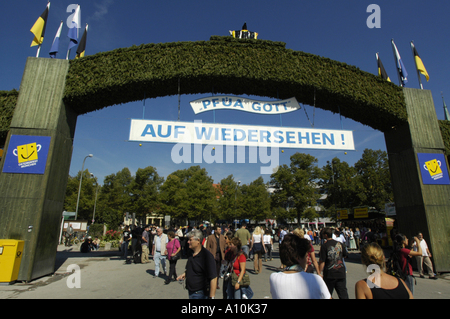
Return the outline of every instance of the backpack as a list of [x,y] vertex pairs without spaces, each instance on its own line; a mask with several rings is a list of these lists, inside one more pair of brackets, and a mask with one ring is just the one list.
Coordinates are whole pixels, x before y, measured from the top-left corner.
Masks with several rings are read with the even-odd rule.
[[136,250],[132,258],[133,258],[133,262],[136,264],[141,263],[141,252],[142,251]]
[[[386,273],[395,277],[400,278],[403,280],[406,280],[408,274],[402,270],[400,262],[399,251],[394,251],[391,255],[386,264]],[[407,266],[408,268],[409,261],[407,258]]]

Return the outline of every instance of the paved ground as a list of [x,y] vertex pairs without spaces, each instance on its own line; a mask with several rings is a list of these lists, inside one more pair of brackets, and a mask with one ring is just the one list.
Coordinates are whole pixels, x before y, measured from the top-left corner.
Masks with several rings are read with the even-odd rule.
[[[188,294],[179,283],[175,282],[164,286],[164,278],[153,278],[154,272],[154,262],[147,264],[125,264],[123,259],[120,259],[118,251],[100,251],[83,254],[75,250],[68,250],[59,245],[54,274],[33,281],[29,283],[16,283],[12,285],[0,285],[0,299],[112,299],[122,299],[126,298],[139,299],[188,299]],[[276,271],[280,264],[276,243],[273,261],[263,262],[263,270],[261,274],[252,274],[253,262],[247,261],[247,267],[251,274],[251,286],[254,292],[254,299],[271,299],[269,283],[269,275]],[[417,277],[417,284],[414,295],[415,299],[450,299],[450,277],[441,276],[439,280],[422,279]],[[357,281],[367,277],[365,270],[361,264],[359,253],[351,253],[346,262],[348,271],[347,278],[347,286],[350,299],[355,299],[354,286]],[[70,284],[74,285],[73,274],[68,266],[78,265],[80,272],[80,288],[69,288]],[[177,270],[180,275],[184,270],[186,258],[177,262]],[[221,290],[216,293],[216,298],[221,299],[223,295]],[[336,292],[332,298],[337,298]]]

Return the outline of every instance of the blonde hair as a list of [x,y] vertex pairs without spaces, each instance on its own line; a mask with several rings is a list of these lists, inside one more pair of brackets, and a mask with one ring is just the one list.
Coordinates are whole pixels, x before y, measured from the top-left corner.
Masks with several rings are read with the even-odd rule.
[[376,243],[371,243],[364,246],[361,250],[361,260],[363,265],[368,266],[374,264],[378,265],[384,272],[386,267],[385,260],[385,256],[383,251],[381,247]]
[[259,235],[263,234],[262,229],[258,226],[257,226],[254,231],[253,234],[255,235]]
[[305,233],[303,229],[299,228],[296,228],[293,232],[293,234],[301,238],[304,238]]

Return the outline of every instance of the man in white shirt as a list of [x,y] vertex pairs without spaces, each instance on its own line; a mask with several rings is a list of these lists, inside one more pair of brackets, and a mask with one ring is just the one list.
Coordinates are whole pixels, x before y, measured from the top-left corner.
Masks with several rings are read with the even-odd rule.
[[424,278],[423,267],[423,263],[427,267],[428,273],[430,279],[437,279],[437,278],[434,274],[433,270],[433,266],[430,258],[432,257],[427,245],[426,241],[424,240],[423,235],[422,233],[419,233],[417,237],[418,237],[422,251],[422,256],[416,256],[416,259],[418,267],[420,278]]
[[152,252],[153,258],[155,262],[155,271],[154,278],[159,276],[160,268],[160,262],[162,265],[164,274],[166,274],[166,259],[167,255],[166,244],[168,243],[168,239],[167,235],[163,233],[163,231],[159,226],[156,231],[156,236],[154,237],[153,244],[153,250]]
[[340,232],[339,228],[336,228],[336,230],[333,235],[333,239],[339,242],[340,242],[345,245],[346,241],[344,236],[342,232]]

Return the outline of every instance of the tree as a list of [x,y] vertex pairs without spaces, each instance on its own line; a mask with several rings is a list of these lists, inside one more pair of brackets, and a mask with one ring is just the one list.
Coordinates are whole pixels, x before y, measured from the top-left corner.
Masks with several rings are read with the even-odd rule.
[[384,209],[385,203],[393,201],[393,192],[387,155],[386,151],[365,149],[361,159],[355,164],[355,168],[358,175],[359,181],[358,197],[359,197],[361,205],[367,205],[371,207],[374,207],[378,210]]
[[112,174],[105,177],[103,186],[98,196],[96,215],[98,216],[98,220],[108,224],[109,228],[112,229],[116,228],[123,222],[124,214],[128,211],[131,206],[130,186],[133,180],[130,172],[128,168],[125,168],[115,174]]
[[318,162],[316,158],[308,154],[296,153],[290,157],[291,162],[289,168],[286,164],[279,167],[278,171],[272,174],[270,184],[275,189],[272,197],[273,207],[285,207],[289,206],[295,214],[297,218],[297,222],[300,223],[304,211],[310,206],[314,206],[320,197],[317,185],[319,179],[321,175],[321,171],[316,164]]
[[240,192],[238,184],[234,180],[233,175],[230,175],[220,181],[220,192],[217,205],[219,219],[232,220],[236,219],[237,217],[241,215],[240,210],[238,203],[240,199]]
[[149,166],[143,169],[139,168],[136,173],[136,175],[129,187],[131,196],[130,201],[131,201],[129,211],[136,213],[136,216],[143,218],[148,214],[152,212],[157,213],[161,210],[161,206],[159,192],[160,187],[164,180],[164,178],[160,177],[154,167]]
[[80,196],[78,208],[78,214],[77,218],[81,220],[91,220],[93,215],[93,211],[95,198],[95,189],[97,185],[95,178],[93,178],[87,169],[83,172],[79,171],[76,177],[69,176],[67,185],[66,190],[66,195],[64,201],[64,210],[70,212],[75,212],[77,204],[79,186],[81,174],[83,174],[82,184],[80,190]]
[[[173,176],[162,186],[162,195],[164,208],[177,214],[178,218],[183,219],[190,219],[197,220],[209,219],[216,216],[216,192],[213,186],[213,181],[204,168],[200,168],[200,166],[191,166],[190,168],[182,170],[178,170],[172,173]],[[177,208],[169,208],[170,203],[173,203],[176,196],[183,201],[175,206]],[[175,194],[178,188],[181,194]]]
[[186,182],[186,186],[188,198],[188,202],[187,206],[189,219],[200,220],[208,219],[209,220],[216,217],[216,193],[213,185],[213,181],[204,168],[202,169],[198,166],[189,168],[194,168],[190,177]]
[[267,186],[264,182],[263,178],[259,177],[248,185],[242,185],[242,203],[241,205],[244,217],[244,218],[256,220],[257,222],[265,219],[270,216],[270,209],[271,201],[270,196],[267,190]]
[[177,219],[179,220],[187,218],[187,213],[185,208],[187,204],[187,200],[188,196],[187,194],[186,185],[179,176],[174,174],[170,174],[165,181],[161,187],[161,191],[160,195],[161,201],[161,209],[165,214],[170,215],[172,219]]
[[350,166],[345,162],[341,162],[339,158],[335,157],[331,162],[327,162],[327,165],[322,168],[323,176],[322,174],[322,179],[319,183],[322,193],[328,194],[324,202],[324,206],[328,208],[331,213],[327,215],[335,218],[336,210],[340,208],[349,208],[353,206],[359,205],[360,201],[357,195],[358,181],[355,168]]

